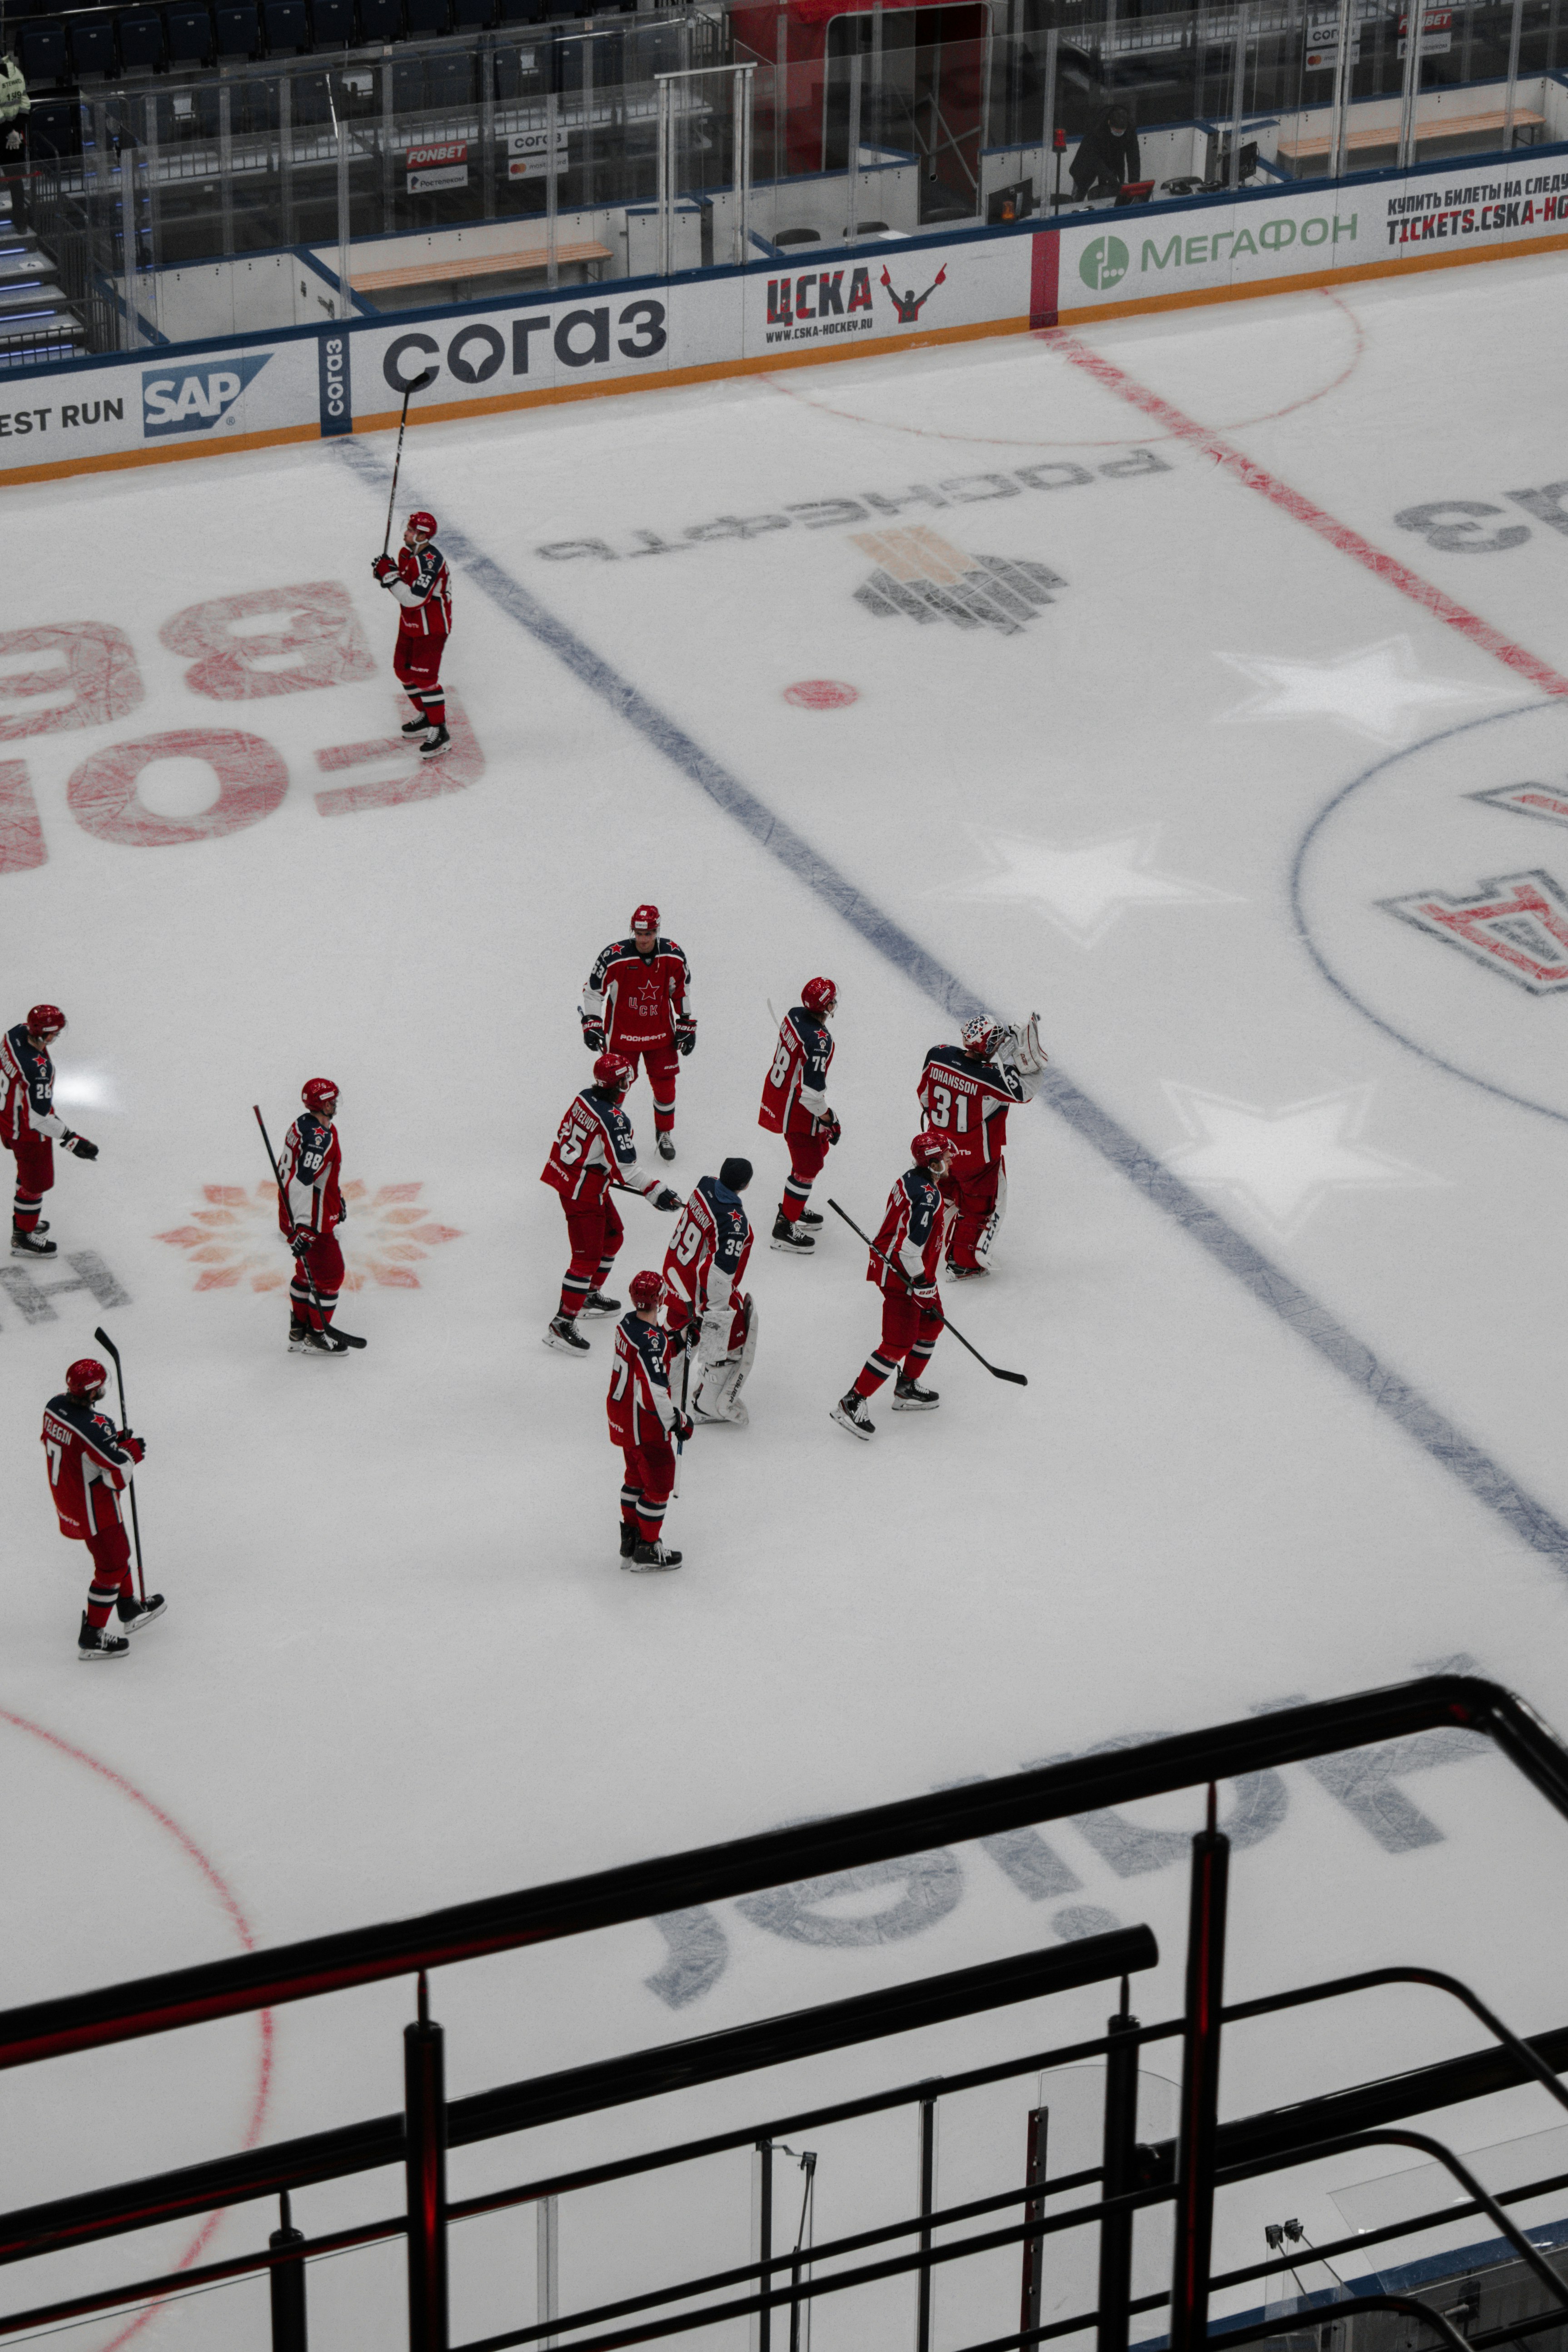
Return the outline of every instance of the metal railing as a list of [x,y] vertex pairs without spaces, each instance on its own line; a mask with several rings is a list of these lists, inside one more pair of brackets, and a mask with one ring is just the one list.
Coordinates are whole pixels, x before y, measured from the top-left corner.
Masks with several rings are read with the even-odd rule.
[[[1567,2106],[1568,2030],[1523,2042],[1458,1979],[1425,1968],[1381,1968],[1226,2007],[1223,1999],[1229,1840],[1215,1824],[1217,1781],[1436,1727],[1484,1733],[1559,1813],[1568,1816],[1568,1752],[1518,1696],[1478,1677],[1447,1675],[1089,1757],[489,1900],[34,2004],[0,2014],[0,2070],[414,1974],[417,2015],[405,2030],[403,2112],[0,2217],[0,2266],[84,2246],[162,2221],[279,2195],[281,2223],[262,2250],[153,2279],[55,2300],[0,2317],[0,2336],[245,2277],[271,2273],[276,2352],[303,2347],[305,2263],[352,2247],[405,2238],[410,2352],[448,2352],[448,2232],[462,2221],[744,2147],[763,2152],[824,2125],[908,2106],[921,2116],[921,2193],[916,2215],[819,2245],[773,2252],[770,2228],[753,2262],[516,2327],[461,2347],[484,2352],[571,2336],[574,2352],[605,2352],[745,2316],[799,2312],[825,2296],[1012,2249],[1024,2265],[1024,2325],[968,2352],[998,2352],[1095,2328],[1099,2352],[1125,2352],[1131,2314],[1169,2306],[1171,2352],[1190,2352],[1207,2336],[1211,2294],[1291,2268],[1294,2254],[1211,2277],[1210,2249],[1216,2191],[1261,2173],[1392,2139],[1436,2153],[1466,2193],[1441,2214],[1356,2236],[1348,2248],[1483,2211],[1554,2299],[1540,2326],[1563,2324],[1568,2297],[1504,2209],[1567,2178],[1491,2197],[1440,2144],[1398,2127],[1402,2118],[1531,2082]],[[1144,2027],[1130,2013],[1127,1979],[1159,1957],[1148,1927],[1130,1927],[449,2101],[443,2086],[443,2032],[429,2012],[433,1969],[1163,1793],[1207,1785],[1209,1824],[1194,1837],[1184,2016]],[[1122,1980],[1121,2004],[1103,2036],[454,2200],[446,2192],[447,2150],[1099,1981]],[[1220,2050],[1226,2027],[1399,1982],[1429,1986],[1465,2004],[1491,2037],[1488,2050],[1222,2126],[1216,2110]],[[1106,2063],[1102,2163],[1052,2180],[1026,2159],[1017,2186],[939,2210],[927,2150],[937,2101],[971,2088],[1098,2057]],[[1098,2306],[1045,2326],[1028,2317],[1028,2252],[1061,2231],[1089,2228],[1100,2233]],[[294,2229],[288,2197],[304,2186],[395,2164],[405,2170],[403,2212],[312,2238]],[[1179,2127],[1172,2142],[1146,2148],[1136,2140],[1137,2052],[1177,2036],[1184,2045]],[[1131,2294],[1131,2217],[1161,2203],[1174,2208],[1174,2252],[1169,2294]],[[1417,2312],[1447,2340],[1462,2340],[1417,2302],[1383,2295],[1335,2305],[1335,2320],[1376,2307]],[[1047,2213],[1045,2200],[1099,2183],[1098,2202]],[[1001,2223],[938,2243],[936,2233],[995,2214]],[[929,2352],[930,2289],[921,2294],[919,2352]],[[1236,2333],[1237,2343],[1289,2330],[1287,2322]]]

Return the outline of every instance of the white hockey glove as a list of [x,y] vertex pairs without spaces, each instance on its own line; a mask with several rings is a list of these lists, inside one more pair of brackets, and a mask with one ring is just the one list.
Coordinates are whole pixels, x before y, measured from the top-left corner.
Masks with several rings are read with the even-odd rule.
[[1012,1059],[1016,1068],[1022,1073],[1032,1075],[1040,1071],[1046,1065],[1048,1058],[1041,1045],[1038,1033],[1038,1013],[1033,1012],[1026,1022],[1016,1031]]

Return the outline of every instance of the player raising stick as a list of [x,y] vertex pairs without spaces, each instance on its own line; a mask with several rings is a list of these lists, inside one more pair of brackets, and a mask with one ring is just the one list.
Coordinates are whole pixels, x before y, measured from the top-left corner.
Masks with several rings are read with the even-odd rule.
[[126,1633],[107,1632],[111,1610],[128,1633],[137,1631],[164,1612],[166,1602],[159,1592],[141,1601],[132,1589],[131,1556],[119,1496],[147,1452],[145,1442],[94,1409],[104,1393],[109,1373],[102,1362],[84,1357],[68,1367],[65,1391],[50,1399],[44,1413],[41,1440],[46,1451],[51,1493],[63,1538],[86,1543],[93,1565],[87,1605],[80,1621],[77,1655],[84,1663],[125,1657],[130,1646]]
[[48,1257],[57,1255],[57,1244],[47,1239],[48,1224],[40,1215],[43,1197],[53,1186],[53,1141],[79,1158],[96,1160],[99,1148],[67,1127],[52,1109],[55,1071],[47,1046],[67,1026],[64,1013],[55,1005],[40,1003],[0,1039],[0,1139],[16,1158],[11,1248],[14,1255]]
[[631,1125],[621,1107],[636,1071],[621,1055],[605,1052],[594,1062],[593,1083],[575,1097],[562,1120],[541,1181],[558,1191],[566,1218],[571,1255],[558,1310],[543,1335],[544,1345],[574,1354],[587,1353],[590,1344],[575,1328],[578,1315],[618,1315],[621,1301],[606,1297],[602,1288],[622,1244],[625,1230],[608,1192],[612,1186],[642,1193],[660,1211],[671,1212],[682,1207],[681,1197],[658,1176],[643,1171],[638,1164]]
[[683,1556],[662,1542],[663,1517],[674,1486],[676,1465],[671,1436],[686,1441],[692,1434],[692,1423],[674,1405],[669,1388],[669,1362],[682,1341],[660,1328],[658,1317],[665,1292],[663,1277],[650,1271],[638,1271],[628,1285],[631,1307],[616,1326],[614,1367],[606,1401],[610,1437],[624,1452],[625,1477],[621,1492],[620,1557],[622,1565],[637,1573],[678,1569]]
[[911,1165],[893,1185],[868,1259],[867,1279],[881,1288],[883,1302],[881,1339],[850,1388],[832,1410],[831,1419],[857,1437],[868,1441],[876,1427],[865,1412],[865,1402],[895,1372],[894,1411],[929,1411],[939,1405],[938,1392],[920,1387],[919,1377],[929,1361],[944,1322],[935,1275],[943,1226],[941,1187],[950,1170],[946,1138],[925,1130],[911,1140]]
[[449,745],[444,689],[439,683],[442,657],[452,625],[450,579],[447,562],[435,543],[437,519],[428,511],[417,510],[408,515],[402,549],[395,559],[384,554],[373,560],[374,575],[402,606],[393,668],[416,714],[402,730],[404,735],[423,735],[419,749],[425,757],[437,756]]
[[809,1255],[816,1247],[814,1229],[821,1226],[824,1219],[806,1206],[813,1182],[824,1165],[828,1149],[839,1139],[842,1128],[826,1103],[826,1084],[836,1045],[828,1026],[837,1005],[836,983],[818,976],[805,982],[798,1005],[791,1009],[781,1024],[774,1055],[764,1082],[758,1124],[785,1139],[792,1166],[773,1226],[772,1245],[780,1250]]
[[745,1427],[750,1417],[738,1393],[751,1369],[756,1344],[756,1313],[753,1300],[741,1287],[752,1244],[752,1231],[739,1197],[752,1178],[752,1163],[733,1156],[723,1160],[719,1176],[702,1178],[689,1197],[665,1259],[664,1278],[671,1301],[670,1327],[686,1330],[688,1346],[697,1350],[697,1383],[689,1402],[692,1418],[698,1423],[726,1421]]
[[678,1055],[689,1055],[697,1041],[689,967],[679,943],[658,934],[659,908],[645,903],[633,910],[630,937],[613,941],[599,953],[585,985],[579,1012],[584,1044],[596,1055],[607,1050],[627,1060],[635,1082],[640,1058],[646,1061],[654,1103],[656,1143],[660,1158],[672,1161],[677,1155],[673,1138]]
[[279,1164],[279,1223],[295,1256],[295,1270],[289,1287],[290,1319],[289,1339],[289,1352],[337,1356],[364,1343],[331,1328],[343,1277],[344,1261],[335,1231],[348,1214],[341,1188],[341,1146],[334,1124],[339,1091],[336,1083],[319,1076],[305,1083],[301,1095],[303,1109],[285,1135]]
[[1039,1043],[1037,1013],[1018,1031],[984,1016],[964,1021],[958,1045],[939,1045],[928,1051],[917,1092],[928,1128],[942,1135],[949,1147],[951,1171],[942,1188],[952,1213],[946,1255],[949,1271],[958,1279],[984,1276],[990,1271],[984,1263],[1005,1212],[1006,1197],[1004,1150],[1009,1108],[1033,1099],[1047,1058]]

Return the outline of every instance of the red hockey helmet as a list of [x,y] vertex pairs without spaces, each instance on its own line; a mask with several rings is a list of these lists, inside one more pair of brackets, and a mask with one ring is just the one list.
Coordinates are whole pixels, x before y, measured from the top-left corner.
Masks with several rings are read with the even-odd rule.
[[434,539],[437,529],[437,518],[426,510],[414,510],[408,515],[406,528],[427,539]]
[[664,1297],[664,1285],[662,1276],[645,1269],[632,1276],[628,1287],[633,1307],[641,1315],[649,1316],[657,1311]]
[[594,1081],[598,1087],[623,1095],[633,1082],[635,1075],[632,1066],[620,1055],[605,1052],[596,1058],[593,1066]]
[[631,929],[634,934],[657,934],[660,919],[658,908],[651,903],[643,903],[634,909],[631,919]]
[[321,1112],[330,1105],[335,1107],[341,1091],[335,1083],[323,1077],[315,1077],[306,1082],[301,1091],[301,1102],[312,1111]]
[[107,1368],[96,1359],[83,1358],[73,1362],[68,1366],[66,1376],[67,1391],[73,1396],[95,1398],[101,1394],[108,1381]]
[[821,1019],[829,1018],[837,1007],[837,994],[836,983],[826,977],[814,977],[805,983],[801,992],[801,1003],[805,1010]]
[[45,1003],[37,1004],[30,1009],[26,1016],[26,1027],[30,1034],[48,1039],[58,1034],[67,1027],[66,1017],[61,1010],[54,1004]]
[[939,1158],[948,1159],[951,1148],[947,1138],[933,1130],[922,1130],[912,1139],[910,1146],[911,1158],[917,1166],[927,1166]]
[[988,1016],[982,1015],[965,1021],[961,1027],[961,1040],[965,1053],[975,1058],[987,1059],[992,1055],[1002,1035],[1001,1025]]

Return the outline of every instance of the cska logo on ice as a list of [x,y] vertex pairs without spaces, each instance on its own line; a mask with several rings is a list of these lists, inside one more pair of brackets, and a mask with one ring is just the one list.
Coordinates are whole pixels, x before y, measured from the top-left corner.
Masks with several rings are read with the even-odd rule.
[[1483,881],[1474,894],[1463,897],[1435,890],[1379,901],[1384,910],[1413,927],[1459,949],[1466,955],[1537,996],[1568,991],[1568,893],[1543,869]]
[[143,370],[142,377],[143,437],[159,437],[174,434],[209,431],[228,415],[242,393],[265,366],[271,353],[173,368]]

